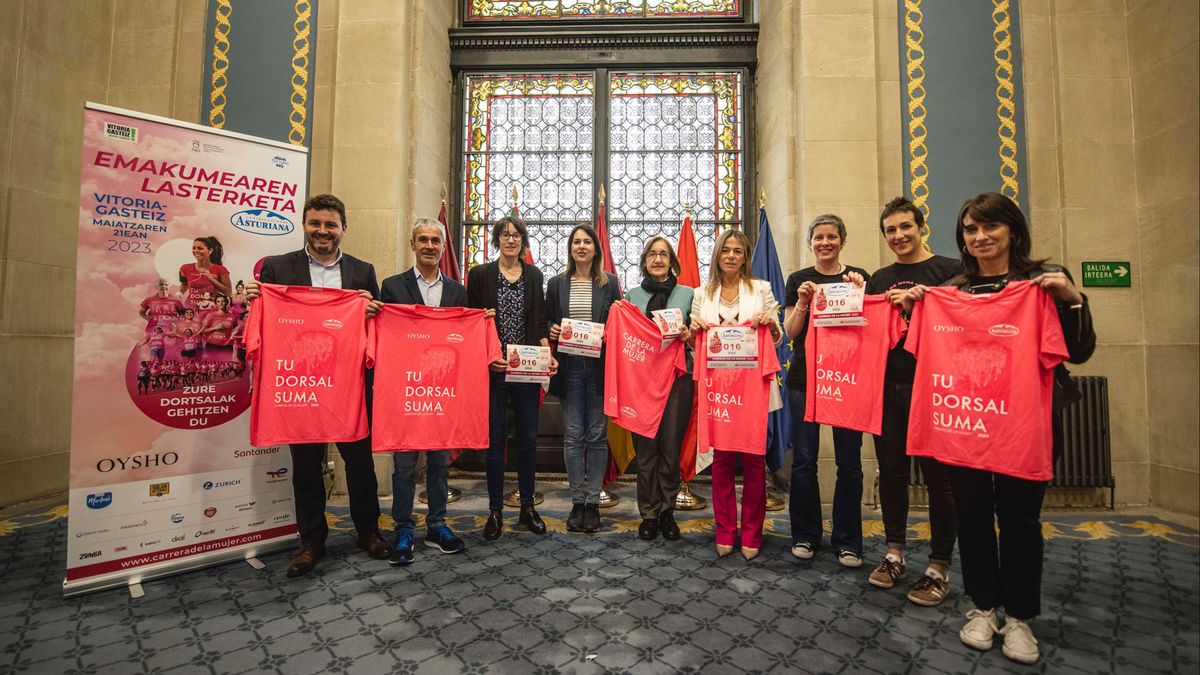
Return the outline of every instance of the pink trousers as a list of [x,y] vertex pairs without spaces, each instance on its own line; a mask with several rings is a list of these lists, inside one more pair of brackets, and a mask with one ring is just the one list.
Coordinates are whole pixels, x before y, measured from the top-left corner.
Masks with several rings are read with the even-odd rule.
[[[743,548],[761,548],[766,507],[765,456],[714,449],[714,457],[712,467],[712,497],[715,520],[716,544],[733,546],[739,539]],[[743,490],[742,497],[742,516],[739,529],[735,483],[735,463],[739,457],[742,463]]]

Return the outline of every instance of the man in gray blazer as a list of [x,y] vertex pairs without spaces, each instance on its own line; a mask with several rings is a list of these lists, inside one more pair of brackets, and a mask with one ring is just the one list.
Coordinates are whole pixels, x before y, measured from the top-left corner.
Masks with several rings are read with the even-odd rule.
[[[345,207],[342,201],[333,195],[324,194],[311,197],[305,203],[302,215],[306,245],[301,250],[268,258],[262,266],[259,281],[267,283],[357,290],[372,302],[367,311],[370,316],[378,311],[379,288],[373,265],[342,252],[339,246],[347,229]],[[326,495],[322,473],[327,443],[290,445],[293,462],[293,486],[297,521],[302,547],[287,569],[287,576],[300,576],[309,573],[325,553],[325,542],[328,532],[325,515]],[[389,547],[378,531],[379,507],[370,435],[360,441],[336,443],[344,461],[351,515],[358,534],[357,546],[374,559],[387,558]],[[367,370],[366,389],[367,415],[371,419],[372,387],[371,372]],[[253,298],[259,294],[257,284],[248,284],[246,297]]]
[[[415,472],[420,454],[427,458],[427,483],[428,505],[425,544],[447,554],[459,553],[465,549],[465,544],[445,523],[449,450],[432,450],[423,452],[394,452],[392,516],[396,524],[396,539],[389,557],[389,564],[400,566],[413,562],[414,535],[413,500],[415,493]],[[383,303],[410,304],[446,307],[466,307],[466,290],[464,286],[440,273],[439,266],[446,244],[446,234],[441,222],[427,218],[418,218],[411,231],[410,244],[415,256],[415,266],[402,273],[385,279],[382,285],[381,299]]]

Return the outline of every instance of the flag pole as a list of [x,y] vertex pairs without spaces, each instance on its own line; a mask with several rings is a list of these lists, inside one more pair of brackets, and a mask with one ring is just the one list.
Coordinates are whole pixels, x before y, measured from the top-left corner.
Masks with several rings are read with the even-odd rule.
[[[769,512],[775,512],[783,510],[785,506],[785,501],[771,492],[773,485],[771,472],[767,471],[765,475],[766,488],[765,492],[766,498],[766,510]],[[758,203],[761,210],[765,210],[765,205],[767,199],[765,189],[760,187],[760,191]],[[763,235],[760,231],[759,236]]]
[[[691,492],[688,481],[682,481],[675,500],[675,509],[683,511],[688,511],[701,510],[707,507],[707,501],[702,497]],[[692,216],[693,204],[689,194],[685,199],[683,205],[685,216],[685,220]]]
[[[605,486],[602,485],[599,496],[598,506],[601,508],[609,508],[616,505],[620,502],[620,498],[617,494],[607,491]],[[604,184],[600,184],[598,192],[598,202],[601,208],[604,206],[606,194]],[[594,221],[593,225],[597,225]]]

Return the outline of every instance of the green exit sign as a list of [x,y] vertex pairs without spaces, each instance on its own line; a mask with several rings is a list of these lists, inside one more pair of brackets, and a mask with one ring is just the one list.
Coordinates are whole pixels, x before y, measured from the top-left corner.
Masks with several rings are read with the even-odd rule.
[[1092,262],[1084,261],[1082,265],[1082,273],[1083,287],[1131,287],[1131,266],[1129,262]]

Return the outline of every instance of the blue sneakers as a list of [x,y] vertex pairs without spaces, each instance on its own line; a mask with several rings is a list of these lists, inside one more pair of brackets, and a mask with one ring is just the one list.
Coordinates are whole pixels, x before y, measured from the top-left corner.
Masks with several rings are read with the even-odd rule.
[[393,566],[402,566],[410,564],[414,558],[413,552],[414,542],[412,530],[408,529],[398,529],[396,540],[388,559],[389,564]]
[[[451,531],[449,527],[444,524],[430,528],[426,536],[425,541],[426,546],[437,548],[444,554],[454,554],[465,550],[465,543]],[[410,540],[410,550],[411,548],[411,538]]]

